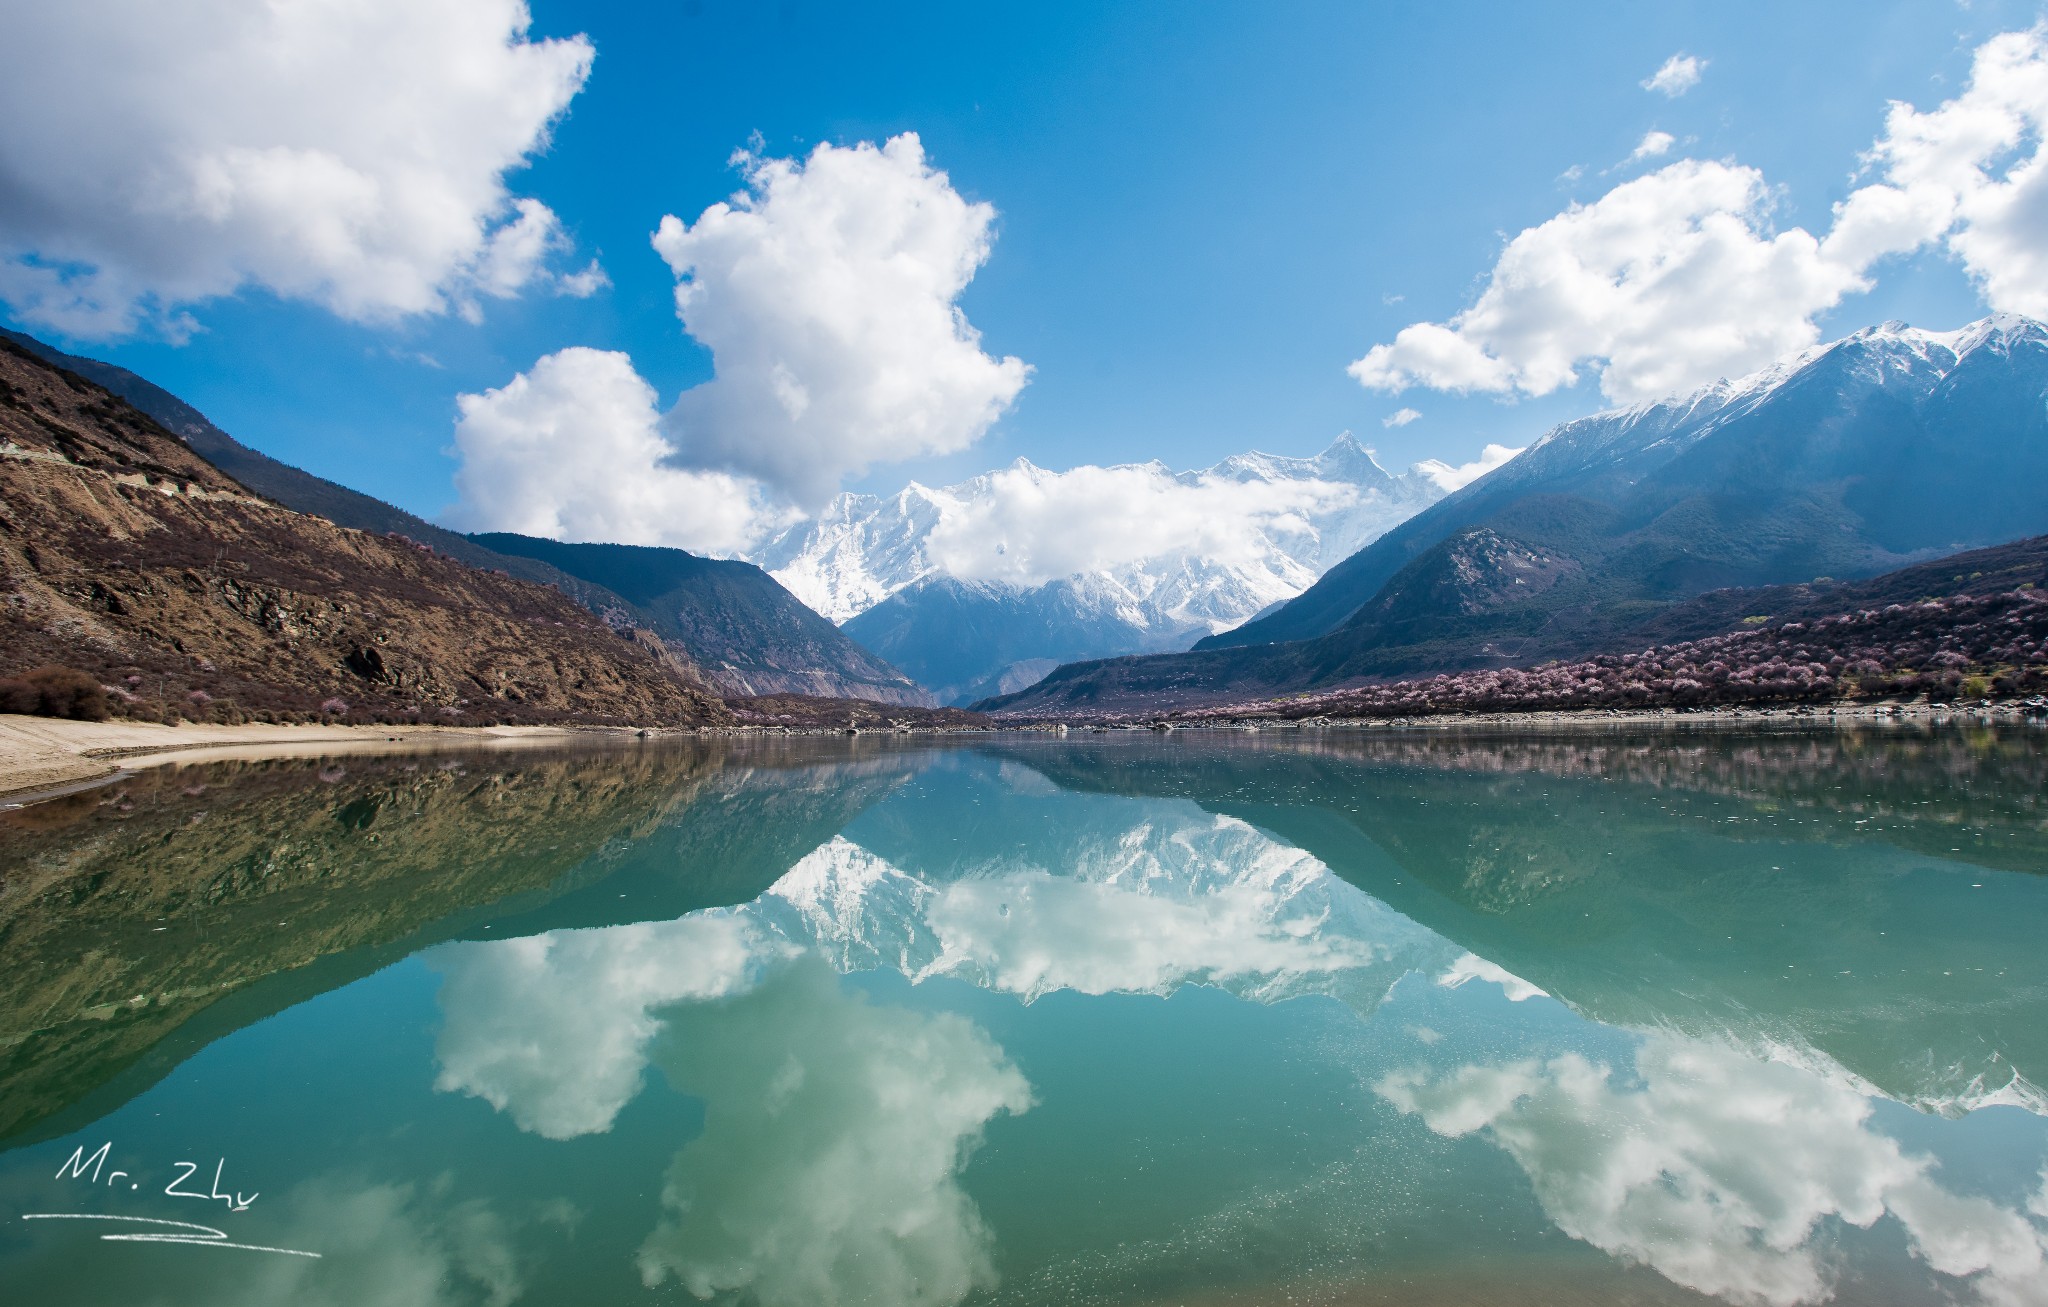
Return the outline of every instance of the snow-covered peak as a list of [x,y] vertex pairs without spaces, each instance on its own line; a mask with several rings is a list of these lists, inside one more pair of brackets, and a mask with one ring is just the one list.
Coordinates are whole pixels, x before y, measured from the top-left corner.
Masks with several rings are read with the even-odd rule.
[[[955,571],[933,541],[942,526],[989,520],[992,530],[1017,524],[1019,481],[1050,498],[1070,489],[1091,532],[1127,530],[1139,544],[1119,547],[1104,562],[1049,579],[1069,584],[1078,595],[1113,602],[1120,617],[1169,640],[1184,630],[1190,639],[1237,625],[1262,609],[1298,594],[1330,567],[1444,494],[1444,486],[1431,466],[1392,475],[1347,431],[1314,457],[1293,457],[1254,452],[1233,455],[1207,468],[1177,472],[1161,460],[1057,473],[1019,457],[1004,467],[940,489],[912,483],[892,496],[841,494],[816,518],[792,527],[749,556],[805,602],[834,621],[846,621],[908,586],[942,575],[982,585],[988,577]],[[1220,485],[1246,487],[1245,493],[1213,493],[1220,512],[1244,512],[1243,530],[1193,532],[1195,544],[1160,528],[1176,486],[1194,492]],[[1131,493],[1103,501],[1104,487]]]
[[[1845,374],[1883,385],[1900,380],[1934,385],[1980,349],[2003,354],[2024,343],[2048,344],[2048,327],[2036,320],[2012,313],[1995,313],[1950,332],[1930,331],[1891,320],[1803,349],[1754,372],[1732,379],[1724,378],[1682,394],[1599,412],[1555,426],[1531,446],[1531,453],[1561,444],[1605,443],[1619,433],[1645,430],[1702,433],[1712,424],[1756,408],[1821,365],[1839,366]],[[1537,458],[1524,467],[1533,476],[1545,461]]]

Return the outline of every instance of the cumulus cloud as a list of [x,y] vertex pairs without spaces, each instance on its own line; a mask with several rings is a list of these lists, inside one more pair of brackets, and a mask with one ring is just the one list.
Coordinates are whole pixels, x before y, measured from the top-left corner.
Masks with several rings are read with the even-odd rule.
[[23,319],[78,337],[106,338],[149,326],[175,337],[196,325],[179,308],[250,287],[319,304],[350,320],[375,322],[454,309],[473,315],[480,297],[505,297],[550,279],[546,260],[568,242],[547,206],[510,195],[502,178],[546,145],[548,129],[585,82],[594,52],[587,39],[528,40],[529,14],[521,0],[369,0],[351,5],[75,0],[10,7],[0,70],[0,294]]
[[1386,428],[1396,428],[1403,427],[1419,419],[1422,415],[1419,411],[1411,407],[1404,407],[1382,419],[1382,426]]
[[1673,98],[1682,95],[1699,83],[1706,61],[1684,53],[1671,55],[1650,77],[1640,83],[1643,89],[1660,93]]
[[663,1218],[639,1251],[639,1270],[650,1288],[672,1279],[699,1300],[734,1293],[763,1307],[831,1307],[855,1303],[914,1302],[948,1305],[996,1284],[989,1230],[957,1179],[989,1119],[1031,1107],[1031,1087],[998,1046],[963,1016],[878,1006],[842,988],[831,970],[813,959],[787,967],[741,998],[674,1009],[655,1057],[677,1089],[704,1099],[704,1130],[675,1159],[663,1190]]
[[[1816,318],[1851,293],[1867,290],[1876,261],[1938,244],[1959,260],[1990,308],[2048,317],[2048,33],[2041,28],[1998,35],[1977,48],[1965,92],[1928,111],[1894,102],[1865,163],[1877,176],[1836,205],[1824,238],[1799,228],[1775,232],[1769,224],[1770,189],[1759,171],[1730,163],[1683,160],[1617,187],[1589,205],[1575,206],[1509,241],[1476,303],[1443,323],[1414,323],[1352,364],[1350,373],[1368,388],[1395,393],[1417,385],[1443,390],[1542,395],[1571,384],[1590,366],[1610,399],[1644,401],[1759,368],[1816,342]],[[1697,80],[1699,63],[1674,57],[1646,87],[1682,90]],[[1633,158],[1660,156],[1675,144],[1665,132],[1651,132]]]
[[2040,28],[1996,36],[1975,51],[1969,84],[1961,95],[1925,112],[1895,101],[1868,159],[1883,180],[1858,190],[1839,206],[1827,246],[1843,262],[1862,263],[1939,241],[1959,259],[1993,309],[2048,317],[2048,45]]
[[1646,134],[1632,152],[1630,158],[1632,162],[1666,155],[1675,143],[1675,138],[1672,134],[1657,130],[1652,130]]
[[649,1043],[661,1024],[652,1010],[678,1001],[722,996],[748,984],[756,956],[755,941],[742,920],[714,915],[588,930],[564,930],[513,940],[450,945],[430,955],[430,964],[444,976],[439,998],[444,1023],[437,1041],[437,1091],[468,1093],[509,1114],[520,1129],[555,1140],[608,1131],[617,1114],[639,1091]]
[[725,556],[742,550],[795,518],[757,483],[729,472],[673,466],[674,451],[661,434],[657,395],[623,353],[576,347],[545,356],[502,388],[459,396],[455,448],[461,463],[454,480],[461,500],[446,516],[461,529],[510,531],[555,539],[669,546]]
[[819,146],[804,160],[742,157],[748,189],[687,223],[672,215],[663,218],[653,244],[677,276],[676,309],[689,334],[714,352],[716,378],[685,393],[665,423],[673,442],[691,462],[756,477],[811,510],[820,507],[845,479],[879,463],[958,451],[975,442],[1015,399],[1030,374],[1025,362],[989,356],[956,302],[991,251],[995,210],[988,203],[970,203],[928,162],[917,135],[905,133],[881,145]]
[[1508,243],[1476,303],[1444,323],[1416,323],[1349,366],[1350,374],[1370,389],[1396,392],[1418,385],[1444,390],[1543,395],[1578,381],[1581,366],[1594,366],[1605,394],[1624,403],[1652,399],[1721,377],[1750,372],[1818,340],[1814,317],[1866,285],[1860,264],[1837,257],[1803,228],[1773,233],[1768,222],[1770,192],[1760,171],[1727,163],[1683,160],[1633,180],[1517,235]]
[[1240,481],[1210,474],[1177,476],[1162,465],[1084,466],[1057,474],[1020,462],[990,475],[986,494],[948,506],[925,543],[926,558],[937,571],[961,578],[1033,586],[1078,573],[1179,554],[1198,556],[1230,566],[1251,564],[1271,552],[1269,536],[1312,532],[1312,516],[1338,509],[1358,499],[1356,487],[1318,480]]
[[1446,493],[1458,490],[1508,462],[1522,452],[1522,447],[1509,447],[1497,444],[1487,444],[1479,459],[1459,465],[1452,465],[1437,459],[1422,460],[1414,465],[1415,470],[1423,474]]
[[1388,1075],[1375,1086],[1381,1097],[1443,1136],[1486,1134],[1526,1172],[1546,1213],[1565,1233],[1625,1260],[1648,1265],[1678,1284],[1748,1307],[1786,1307],[1825,1300],[1833,1294],[1831,1259],[1817,1233],[1829,1217],[1866,1228],[1888,1213],[1903,1225],[1912,1252],[1936,1271],[1961,1280],[1987,1304],[2039,1303],[2048,1237],[2021,1213],[1981,1197],[1955,1195],[1933,1181],[1933,1161],[1870,1128],[1871,1100],[1837,1069],[1831,1074],[1708,1042],[1657,1035],[1639,1048],[1633,1082],[1576,1054],[1497,1065],[1475,1064],[1438,1077],[1417,1070]]

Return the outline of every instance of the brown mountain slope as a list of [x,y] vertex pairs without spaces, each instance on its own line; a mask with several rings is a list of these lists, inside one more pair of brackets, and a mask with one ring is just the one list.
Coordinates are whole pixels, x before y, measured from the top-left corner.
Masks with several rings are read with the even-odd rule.
[[570,544],[510,534],[471,537],[440,527],[392,505],[278,461],[240,443],[183,400],[124,368],[60,351],[30,336],[0,328],[0,338],[55,366],[106,388],[158,422],[196,453],[255,493],[283,506],[377,535],[398,534],[473,567],[499,571],[559,590],[619,630],[643,627],[695,663],[712,689],[725,696],[800,695],[929,707],[933,696],[803,605],[767,573],[747,562],[703,558],[675,549],[603,544]]
[[0,674],[54,661],[84,668],[130,696],[132,712],[198,714],[344,712],[390,720],[700,723],[726,720],[726,710],[692,666],[651,637],[624,639],[555,590],[463,564],[396,539],[350,530],[255,497],[117,395],[0,341]]

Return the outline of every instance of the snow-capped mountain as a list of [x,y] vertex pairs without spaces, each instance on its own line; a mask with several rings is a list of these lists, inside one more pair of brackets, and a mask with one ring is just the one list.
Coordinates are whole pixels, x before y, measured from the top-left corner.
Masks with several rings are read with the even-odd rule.
[[998,705],[1008,712],[1156,710],[1193,702],[1287,694],[1319,687],[1650,647],[1658,615],[1707,591],[1869,577],[1946,555],[2048,532],[2048,324],[2003,313],[1946,333],[1887,323],[1802,352],[1766,370],[1668,399],[1592,415],[1559,425],[1520,455],[1389,531],[1277,610],[1170,657],[1135,659],[1064,673]]
[[[1744,378],[1720,381],[1684,395],[1590,415],[1554,427],[1505,467],[1454,494],[1335,570],[1285,608],[1201,646],[1255,645],[1320,636],[1345,623],[1418,556],[1460,531],[1505,517],[1516,525],[1502,532],[1530,545],[1549,545],[1514,506],[1539,495],[1553,508],[1565,496],[1621,511],[1626,530],[1664,515],[1655,546],[1634,540],[1632,565],[1664,568],[1649,591],[1666,600],[1717,587],[1872,574],[1930,556],[2037,533],[2045,523],[2034,473],[2045,453],[2043,396],[2048,393],[2048,326],[2016,314],[1995,314],[1956,330],[1940,333],[1888,322],[1800,352]],[[1688,499],[1704,510],[1712,525],[1671,514]],[[1583,557],[1591,575],[1612,576],[1612,564]]]
[[1176,472],[1159,463],[1052,472],[1025,461],[937,490],[914,483],[892,496],[841,494],[819,517],[792,528],[750,556],[805,602],[845,627],[854,638],[954,703],[1022,687],[1061,661],[1181,648],[1202,636],[1230,629],[1305,590],[1329,568],[1444,496],[1456,483],[1453,470],[1434,462],[1391,474],[1348,432],[1312,459],[1245,453],[1198,471]]

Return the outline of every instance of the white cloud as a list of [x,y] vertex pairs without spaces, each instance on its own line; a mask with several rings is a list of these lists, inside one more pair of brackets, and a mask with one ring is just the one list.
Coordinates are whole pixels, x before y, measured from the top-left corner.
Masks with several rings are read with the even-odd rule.
[[651,1288],[673,1279],[698,1300],[733,1295],[765,1307],[838,1307],[842,1304],[916,1302],[947,1306],[996,1283],[990,1231],[957,1179],[990,1118],[1030,1108],[1031,1087],[999,1047],[965,1017],[870,1004],[819,962],[790,965],[743,998],[673,1009],[655,1057],[673,1084],[704,1101],[704,1132],[677,1155],[662,1193],[663,1217],[638,1254],[642,1278]]
[[1889,1213],[1903,1225],[1913,1254],[1944,1275],[1960,1278],[1986,1304],[2041,1303],[2048,1237],[2016,1210],[1946,1191],[1932,1180],[1932,1158],[1907,1154],[1896,1141],[1870,1128],[1871,1101],[1844,1073],[1760,1058],[1731,1047],[1667,1035],[1649,1038],[1637,1053],[1634,1083],[1572,1053],[1548,1061],[1468,1066],[1438,1078],[1418,1070],[1387,1075],[1375,1088],[1382,1097],[1441,1135],[1456,1137],[1483,1131],[1525,1170],[1546,1213],[1565,1233],[1628,1261],[1646,1264],[1678,1284],[1748,1307],[1786,1307],[1825,1300],[1833,1294],[1831,1258],[1818,1234],[1828,1217],[1865,1228]]
[[450,945],[430,955],[431,964],[445,977],[438,997],[444,1023],[437,1041],[437,1091],[469,1093],[508,1113],[521,1130],[558,1140],[605,1131],[640,1088],[649,1044],[660,1024],[652,1009],[678,1001],[723,996],[747,985],[758,949],[743,919],[707,914],[664,923],[637,923],[601,929],[557,931],[520,939]]
[[1675,143],[1675,138],[1672,134],[1657,130],[1652,130],[1645,135],[1630,156],[1632,162],[1666,155]]
[[556,284],[557,293],[572,298],[586,298],[612,285],[608,275],[597,260],[593,259],[582,271],[562,276]]
[[1414,467],[1447,493],[1455,492],[1509,461],[1523,451],[1520,447],[1511,448],[1497,444],[1487,444],[1478,460],[1454,466],[1440,460],[1430,459],[1418,462]]
[[1231,566],[1249,565],[1272,551],[1268,535],[1312,532],[1311,515],[1328,512],[1355,501],[1357,488],[1318,480],[1240,481],[1207,474],[1179,478],[1162,465],[1083,466],[1058,474],[1020,463],[990,475],[987,494],[948,506],[925,542],[926,558],[936,570],[961,578],[1033,586],[1078,573],[1183,553]]
[[878,463],[957,451],[971,445],[1007,409],[1027,380],[1029,369],[1020,359],[990,357],[955,302],[990,254],[996,211],[987,203],[969,203],[926,159],[917,135],[905,133],[882,145],[820,146],[805,160],[744,158],[748,191],[705,210],[693,224],[665,216],[653,244],[678,277],[677,311],[689,333],[715,354],[716,378],[683,394],[665,425],[675,444],[691,462],[751,475],[815,510],[848,478]]
[[548,129],[584,83],[594,52],[586,39],[527,41],[529,15],[521,0],[366,0],[353,4],[252,4],[225,0],[169,5],[143,0],[73,0],[11,6],[0,51],[0,293],[23,319],[79,337],[114,337],[148,325],[176,339],[197,325],[177,308],[252,287],[322,305],[348,319],[373,322],[454,309],[473,314],[478,296],[508,296],[547,278],[545,258],[566,243],[556,216],[538,201],[511,197],[502,178],[546,145]]
[[1543,395],[1578,381],[1580,366],[1594,365],[1604,393],[1624,403],[1652,399],[1726,376],[1741,375],[1814,343],[1819,336],[1814,317],[1865,286],[1860,263],[1835,258],[1805,229],[1773,233],[1767,223],[1770,193],[1761,172],[1727,163],[1684,160],[1620,185],[1589,205],[1577,205],[1511,239],[1477,301],[1446,323],[1414,323],[1351,365],[1348,371],[1367,388],[1395,392],[1418,385],[1444,390]]
[[1651,76],[1640,83],[1643,89],[1660,93],[1673,98],[1681,95],[1698,84],[1707,61],[1682,53],[1671,55]]
[[1962,94],[1927,112],[1896,101],[1867,160],[1882,173],[1882,181],[1856,191],[1839,207],[1827,247],[1843,261],[1866,263],[1882,255],[1907,252],[1939,239],[1959,258],[1991,308],[2048,317],[2048,50],[2042,29],[1998,35],[1976,50],[1969,84]]
[[[1523,231],[1509,242],[1476,303],[1444,323],[1414,323],[1351,365],[1350,373],[1368,388],[1396,393],[1408,387],[1541,395],[1573,383],[1591,365],[1608,397],[1625,402],[1649,400],[1759,368],[1816,342],[1815,317],[1868,286],[1875,261],[1939,243],[1959,259],[1990,308],[2048,317],[2048,29],[2000,34],[1977,48],[1966,91],[1929,111],[1895,102],[1865,163],[1879,175],[1838,204],[1824,240],[1799,227],[1776,233],[1768,223],[1770,190],[1757,170],[1723,162],[1679,161]],[[1680,91],[1697,79],[1699,62],[1675,57],[1645,86]],[[1675,144],[1665,132],[1651,132],[1633,157],[1661,155]]]
[[1422,415],[1419,411],[1411,407],[1404,407],[1382,419],[1382,426],[1386,428],[1396,428],[1403,427],[1419,419]]
[[556,539],[670,546],[719,555],[738,553],[773,528],[789,524],[794,515],[773,505],[758,484],[729,473],[671,466],[675,453],[661,435],[656,393],[623,353],[576,347],[545,356],[502,388],[460,396],[454,447],[462,462],[454,481],[462,499],[447,515],[460,529],[511,531]]

